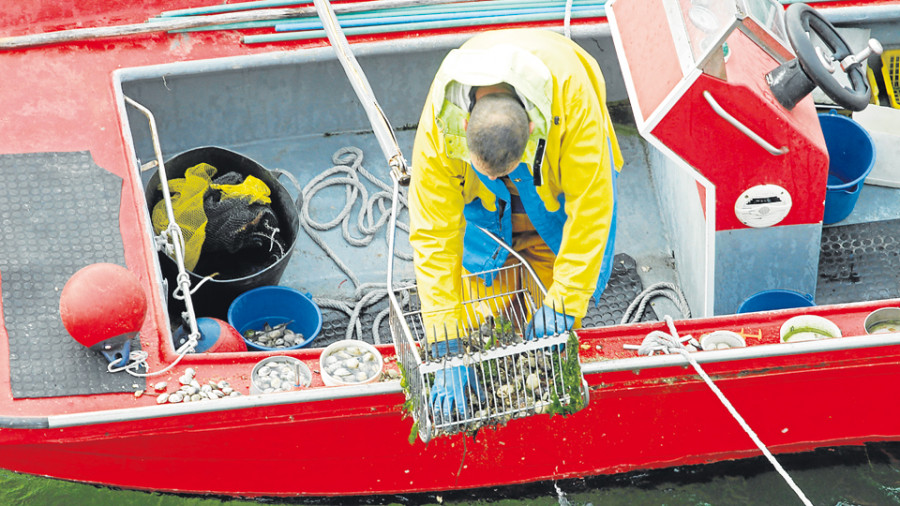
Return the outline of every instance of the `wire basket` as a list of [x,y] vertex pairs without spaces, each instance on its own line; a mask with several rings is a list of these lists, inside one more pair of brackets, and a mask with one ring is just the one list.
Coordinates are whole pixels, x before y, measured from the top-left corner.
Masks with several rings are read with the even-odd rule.
[[[464,276],[463,286],[472,286],[466,278],[495,276],[492,286],[515,287],[509,290],[487,289],[487,293],[471,291],[462,298],[465,328],[439,330],[438,335],[458,340],[459,350],[438,359],[433,358],[433,344],[426,339],[425,324],[416,287],[397,291],[391,299],[390,326],[399,361],[403,369],[406,409],[414,418],[419,436],[425,443],[436,436],[473,431],[485,426],[503,424],[515,418],[544,413],[572,413],[587,405],[587,387],[579,363],[577,338],[562,328],[551,336],[523,338],[522,331],[530,317],[538,311],[545,290],[526,262]],[[453,408],[448,416],[432,402],[432,392],[436,375],[453,373],[461,365],[468,381],[463,412]],[[554,329],[552,321],[547,327]]]

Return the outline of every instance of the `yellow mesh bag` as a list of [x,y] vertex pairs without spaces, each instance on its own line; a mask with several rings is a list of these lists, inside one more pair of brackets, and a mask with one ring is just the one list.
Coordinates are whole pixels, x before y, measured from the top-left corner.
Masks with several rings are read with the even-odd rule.
[[254,176],[248,175],[243,182],[237,185],[227,185],[211,184],[210,186],[221,191],[223,200],[234,198],[240,198],[251,204],[259,203],[260,204],[271,204],[270,194],[270,190],[264,182]]
[[[185,170],[185,177],[171,180],[169,186],[172,196],[172,206],[176,222],[182,230],[185,243],[185,268],[192,272],[197,265],[206,236],[206,227],[208,220],[204,207],[206,192],[211,188],[221,191],[221,200],[239,198],[251,203],[270,204],[270,190],[266,184],[254,176],[247,176],[242,183],[234,185],[214,184],[211,178],[217,174],[217,168],[205,163],[201,163]],[[164,199],[154,206],[152,214],[152,223],[155,231],[158,235],[169,226]]]

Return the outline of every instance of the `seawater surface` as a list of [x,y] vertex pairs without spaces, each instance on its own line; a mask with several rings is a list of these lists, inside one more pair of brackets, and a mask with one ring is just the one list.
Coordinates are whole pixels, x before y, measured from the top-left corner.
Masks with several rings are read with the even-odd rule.
[[[188,506],[238,505],[249,504],[285,505],[307,504],[325,506],[364,505],[469,505],[490,504],[508,506],[533,505],[537,506],[664,505],[668,506],[745,505],[788,505],[802,503],[767,460],[760,458],[698,466],[681,467],[619,475],[454,493],[342,499],[240,499],[190,496],[122,490],[63,481],[0,470],[0,505],[28,504],[47,505]],[[814,505],[875,506],[900,504],[900,443],[883,443],[875,445],[820,450],[808,453],[777,456],[778,460]],[[174,469],[159,472],[182,472]]]

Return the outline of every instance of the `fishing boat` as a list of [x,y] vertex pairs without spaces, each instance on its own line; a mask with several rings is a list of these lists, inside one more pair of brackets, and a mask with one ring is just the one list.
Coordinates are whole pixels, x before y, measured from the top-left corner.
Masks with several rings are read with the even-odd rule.
[[[861,84],[881,93],[865,111],[852,111],[818,90],[776,96],[763,77],[791,62],[795,51],[778,2],[687,2],[624,0],[585,6],[554,1],[550,14],[495,0],[502,12],[488,19],[435,2],[340,2],[302,6],[257,2],[243,15],[239,4],[194,0],[24,2],[2,12],[0,134],[0,273],[3,316],[0,343],[0,467],[13,471],[127,489],[240,497],[352,496],[466,490],[768,456],[900,439],[893,399],[900,361],[898,257],[900,206],[890,168],[891,77],[896,75],[900,2],[851,0],[810,4],[860,52],[870,38],[879,40],[885,53],[857,60],[886,63]],[[405,219],[397,198],[424,98],[443,56],[480,30],[537,27],[566,33],[594,56],[604,71],[610,107],[626,161],[620,177],[616,266],[607,291],[576,332],[586,405],[569,415],[534,414],[454,434],[429,434],[406,408],[386,282],[414,279],[407,241],[382,218]],[[274,266],[232,280],[181,272],[151,221],[162,169],[185,168],[204,161],[237,157],[280,191],[291,235]],[[235,299],[259,286],[276,285],[308,295],[324,312],[316,337],[300,348],[180,352],[179,330],[207,316],[224,322]],[[878,185],[829,181],[829,159],[859,164],[828,146],[823,122],[833,108],[866,128],[857,149],[877,147]],[[373,345],[383,359],[377,382],[328,385],[320,359],[328,345],[349,339]],[[251,385],[256,364],[271,357],[292,357],[309,373],[307,385],[267,394]],[[138,318],[109,335],[130,338],[110,357],[73,338],[98,335],[100,325],[120,325],[125,316]],[[419,5],[432,17],[375,29],[360,21],[410,13]],[[772,300],[798,294],[807,301],[781,307],[751,306],[759,294]],[[191,381],[207,389],[203,400],[170,402]],[[306,32],[272,30],[284,17],[297,24],[315,21]],[[831,191],[853,198],[829,220]],[[349,244],[339,230],[342,219],[351,229],[366,244]],[[345,207],[368,208],[369,217],[345,217]],[[494,0],[470,2],[476,11],[495,9]],[[98,278],[76,275],[99,264]],[[689,353],[672,343],[698,341]],[[369,296],[366,287],[381,284],[383,293]],[[135,360],[139,368],[111,367]]]

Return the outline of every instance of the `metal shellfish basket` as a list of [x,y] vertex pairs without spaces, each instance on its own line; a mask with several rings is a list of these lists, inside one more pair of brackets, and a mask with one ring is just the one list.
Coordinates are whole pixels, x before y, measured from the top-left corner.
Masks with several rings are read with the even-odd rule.
[[[390,328],[402,370],[407,412],[413,416],[420,439],[426,442],[435,437],[463,432],[471,433],[482,427],[503,424],[513,419],[538,414],[570,414],[586,406],[588,389],[579,364],[577,337],[559,325],[559,331],[554,332],[554,322],[547,322],[552,336],[523,336],[528,320],[541,308],[535,301],[542,301],[546,291],[530,266],[514,252],[509,251],[522,262],[491,271],[468,274],[463,279],[463,287],[480,286],[461,297],[465,321],[459,328],[432,330],[427,334],[435,338],[426,339],[425,321],[416,287],[396,290],[391,298]],[[443,407],[439,396],[433,396],[436,376],[464,373],[467,377],[463,406]],[[436,359],[433,351],[436,342],[446,338],[458,340],[448,353]],[[491,289],[475,283],[474,277],[492,278]]]

